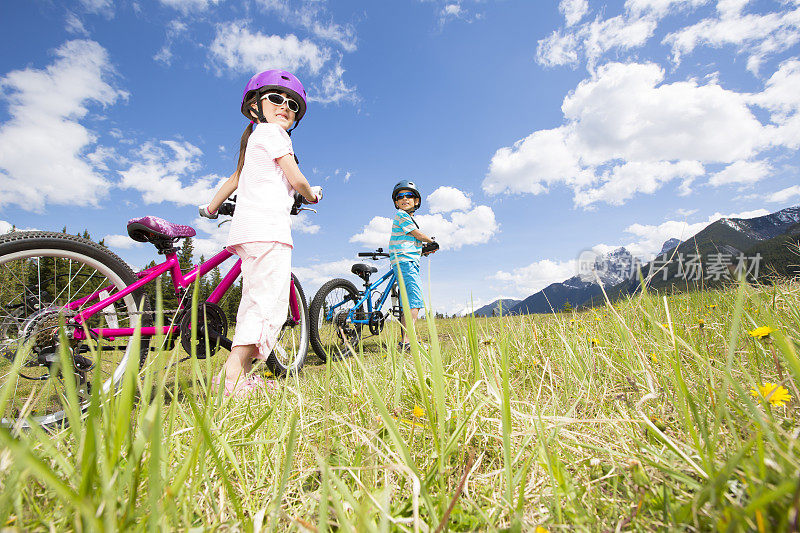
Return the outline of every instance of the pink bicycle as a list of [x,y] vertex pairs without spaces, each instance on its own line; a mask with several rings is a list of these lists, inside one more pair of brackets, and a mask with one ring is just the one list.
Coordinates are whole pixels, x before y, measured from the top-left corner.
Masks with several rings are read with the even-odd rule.
[[[129,235],[136,241],[153,243],[166,260],[137,274],[120,258],[105,247],[83,238],[62,233],[35,231],[14,232],[0,237],[0,386],[12,377],[12,368],[17,356],[25,358],[0,423],[4,428],[14,424],[53,426],[64,422],[64,379],[74,380],[83,408],[88,404],[94,373],[100,371],[103,391],[113,390],[121,380],[129,357],[138,357],[140,366],[144,364],[155,336],[164,336],[165,344],[152,349],[171,348],[178,340],[186,352],[201,358],[214,354],[220,347],[231,349],[226,315],[218,304],[241,273],[241,260],[237,261],[198,309],[197,329],[192,335],[192,284],[232,256],[231,252],[224,250],[184,274],[178,261],[176,243],[195,234],[195,229],[148,216],[131,220],[127,227]],[[299,281],[292,274],[288,315],[277,343],[266,362],[270,371],[279,376],[298,371],[303,366],[308,350],[308,317],[305,297]],[[151,304],[145,296],[145,287],[168,272],[180,302],[179,309],[164,311],[163,327],[156,328]],[[59,352],[65,347],[74,371],[66,372],[61,369]],[[234,200],[222,204],[220,215],[233,215]],[[137,328],[142,332],[139,350],[134,354],[132,339]],[[308,208],[301,207],[302,197],[296,196],[292,215]]]

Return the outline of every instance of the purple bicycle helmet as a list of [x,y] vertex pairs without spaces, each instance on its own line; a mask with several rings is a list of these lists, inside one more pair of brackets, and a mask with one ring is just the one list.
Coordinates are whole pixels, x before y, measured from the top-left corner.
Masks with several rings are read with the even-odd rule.
[[[306,92],[302,84],[297,77],[288,71],[280,70],[267,70],[253,76],[248,82],[243,93],[241,108],[241,112],[248,120],[252,120],[249,107],[245,104],[257,93],[259,97],[270,90],[279,90],[291,97],[298,103],[299,109],[295,116],[295,128],[305,114],[307,107]],[[256,112],[260,120],[265,121],[259,107]]]

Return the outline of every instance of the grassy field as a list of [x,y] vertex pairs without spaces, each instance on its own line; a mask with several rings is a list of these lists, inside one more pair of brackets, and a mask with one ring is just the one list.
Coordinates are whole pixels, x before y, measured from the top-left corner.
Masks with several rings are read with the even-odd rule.
[[469,530],[554,531],[674,530],[781,531],[797,528],[800,503],[797,384],[800,380],[800,282],[761,288],[743,286],[725,291],[663,296],[649,295],[583,313],[478,319],[419,320],[416,331],[429,348],[404,354],[395,352],[396,324],[380,338],[368,339],[355,357],[326,365],[313,361],[301,374],[281,381],[278,393],[225,402],[209,391],[208,381],[224,357],[182,363],[182,370],[163,370],[178,353],[159,353],[139,376],[131,366],[119,395],[109,399],[96,393],[85,422],[71,412],[72,426],[56,434],[0,431],[0,524],[22,530],[216,529],[225,530],[465,531]]

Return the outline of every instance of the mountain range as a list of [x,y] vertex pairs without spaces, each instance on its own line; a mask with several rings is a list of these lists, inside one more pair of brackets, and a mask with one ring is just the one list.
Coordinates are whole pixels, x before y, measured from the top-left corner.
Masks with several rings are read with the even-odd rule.
[[600,303],[604,300],[597,277],[611,300],[634,293],[641,287],[639,272],[646,278],[648,289],[655,290],[674,288],[678,290],[718,286],[735,280],[739,272],[746,274],[749,279],[767,280],[772,276],[792,277],[800,275],[800,206],[794,206],[764,216],[747,219],[737,218],[724,218],[711,223],[698,233],[682,242],[678,239],[672,238],[663,243],[660,253],[650,262],[642,263],[623,247],[596,257],[588,269],[582,268],[580,274],[558,283],[554,283],[516,303],[510,299],[497,300],[475,311],[475,316],[492,316],[492,309],[497,315],[502,305],[502,314],[550,313],[555,311]]

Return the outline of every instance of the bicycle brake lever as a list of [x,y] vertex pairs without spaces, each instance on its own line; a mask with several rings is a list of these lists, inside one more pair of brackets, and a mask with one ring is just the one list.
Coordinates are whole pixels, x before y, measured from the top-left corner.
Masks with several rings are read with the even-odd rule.
[[317,210],[312,208],[305,207],[301,207],[297,209],[297,211],[298,213],[302,211],[310,211],[316,213],[317,213]]
[[218,223],[217,226],[218,228],[222,226],[223,224],[231,221],[231,219],[227,219]]

